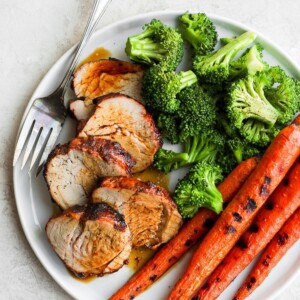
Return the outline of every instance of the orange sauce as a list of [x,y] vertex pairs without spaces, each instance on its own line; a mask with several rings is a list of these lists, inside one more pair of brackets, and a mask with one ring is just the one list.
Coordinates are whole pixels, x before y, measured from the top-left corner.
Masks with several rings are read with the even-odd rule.
[[151,167],[139,173],[133,174],[133,177],[143,181],[150,181],[166,189],[167,190],[169,190],[169,180],[170,180],[169,176],[158,170],[153,167]]
[[145,247],[140,247],[138,248],[133,248],[131,251],[129,258],[129,262],[127,266],[134,271],[138,271],[150,258],[152,258],[155,252],[156,251]]
[[102,47],[98,47],[100,48],[95,49],[92,53],[79,63],[77,67],[78,68],[82,65],[88,62],[95,61],[102,59],[105,59],[111,57],[111,52],[108,50]]
[[96,279],[98,277],[94,275],[84,278],[81,278],[77,276],[71,271],[68,268],[67,270],[68,272],[74,279],[83,283],[88,283]]

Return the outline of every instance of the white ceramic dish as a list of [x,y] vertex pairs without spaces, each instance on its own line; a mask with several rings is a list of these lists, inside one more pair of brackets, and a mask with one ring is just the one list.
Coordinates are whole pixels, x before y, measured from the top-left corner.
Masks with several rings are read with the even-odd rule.
[[[43,265],[57,283],[72,296],[77,299],[99,300],[106,299],[125,283],[132,273],[128,267],[124,267],[116,273],[99,278],[88,283],[84,283],[76,280],[70,275],[51,247],[47,240],[44,229],[46,223],[54,211],[55,207],[51,200],[42,176],[36,177],[28,173],[28,169],[20,170],[20,162],[14,167],[14,188],[19,216],[26,236],[33,250]],[[111,51],[113,57],[126,60],[126,56],[124,52],[124,47],[127,36],[140,31],[142,26],[155,18],[159,19],[169,25],[175,26],[177,16],[184,12],[156,12],[150,14],[136,16],[105,27],[94,34],[82,55],[82,59],[98,47],[104,47]],[[270,275],[260,288],[251,295],[250,299],[271,299],[280,293],[300,272],[300,242],[298,242],[288,253]],[[136,299],[165,299],[172,287],[183,272],[191,253],[189,253],[169,272],[149,289]],[[41,82],[34,93],[28,105],[27,110],[35,97],[46,96],[55,88],[63,74],[74,47],[58,60]],[[275,45],[263,36],[258,35],[257,41],[265,47],[265,59],[271,64],[279,64],[292,75],[299,79],[300,75],[299,68]],[[255,31],[243,25],[225,18],[213,15],[209,15],[214,22],[220,37],[234,36],[250,30]],[[238,277],[222,295],[219,299],[230,299],[249,271],[249,267]],[[58,142],[64,142],[70,139],[74,133],[74,122],[68,119]],[[175,182],[175,174],[171,179],[171,187]],[[187,66],[188,61],[184,59],[182,66]]]

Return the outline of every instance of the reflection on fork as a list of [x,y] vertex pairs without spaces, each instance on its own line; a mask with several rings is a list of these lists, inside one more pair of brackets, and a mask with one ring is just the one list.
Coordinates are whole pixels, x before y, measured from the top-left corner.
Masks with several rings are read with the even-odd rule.
[[58,88],[49,96],[35,99],[24,120],[17,138],[13,164],[15,166],[22,152],[25,151],[21,167],[22,170],[32,153],[30,168],[30,171],[37,162],[37,168],[36,175],[38,175],[42,168],[58,137],[67,115],[67,110],[64,105],[64,97],[70,82],[73,72],[77,65],[80,54],[85,46],[96,26],[97,22],[103,14],[111,0],[95,0],[93,6],[91,14],[80,43],[78,45],[74,54],[72,62],[64,78]]

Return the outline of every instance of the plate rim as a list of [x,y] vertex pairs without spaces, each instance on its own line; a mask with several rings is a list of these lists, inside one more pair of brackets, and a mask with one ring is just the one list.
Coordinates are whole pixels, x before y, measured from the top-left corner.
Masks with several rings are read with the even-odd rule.
[[[21,211],[19,201],[22,200],[17,198],[18,190],[16,177],[17,173],[16,166],[13,166],[13,188],[18,215],[23,232],[33,252],[43,267],[56,283],[67,293],[72,297],[77,298],[74,291],[56,278],[54,272],[48,264],[44,260],[41,254],[39,253],[40,249],[36,245],[33,238],[28,231],[24,217],[24,215]],[[216,14],[208,12],[204,10],[200,11],[206,14],[211,19],[220,21],[245,31],[252,31],[256,33],[258,38],[263,40],[264,44],[266,44],[282,57],[289,66],[295,72],[295,76],[300,80],[300,67],[281,47],[263,34],[251,27],[233,19]],[[152,11],[149,13],[142,13],[127,17],[115,22],[108,24],[103,27],[96,30],[91,36],[90,40],[96,35],[100,35],[114,27],[119,27],[130,22],[136,22],[145,19],[157,18],[169,16],[173,16],[175,17],[186,12],[187,10],[167,10]],[[62,55],[55,62],[47,71],[35,89],[24,111],[20,121],[18,131],[16,137],[16,141],[20,132],[24,120],[35,98],[43,95],[37,95],[38,90],[42,87],[47,80],[49,73],[53,72],[64,60],[69,58],[77,45],[77,43],[71,47]],[[289,276],[281,287],[277,287],[271,295],[271,300],[283,292],[300,274],[300,268],[299,268]],[[201,12],[198,10],[189,10],[190,13]]]

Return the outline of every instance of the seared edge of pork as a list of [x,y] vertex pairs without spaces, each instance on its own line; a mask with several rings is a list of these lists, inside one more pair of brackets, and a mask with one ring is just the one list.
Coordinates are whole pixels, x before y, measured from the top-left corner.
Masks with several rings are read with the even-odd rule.
[[134,99],[122,94],[117,93],[113,93],[98,98],[94,100],[97,106],[94,113],[85,124],[78,135],[82,137],[91,136],[95,136],[116,141],[120,143],[123,148],[132,156],[136,163],[132,170],[133,173],[142,171],[152,164],[156,152],[162,145],[162,140],[159,132],[151,115],[148,113],[143,105]]
[[134,162],[129,154],[121,147],[119,143],[93,137],[75,138],[68,143],[63,145],[58,145],[51,153],[48,158],[44,171],[44,176],[47,183],[50,194],[53,199],[63,210],[77,204],[80,205],[86,203],[90,194],[98,182],[99,178],[107,176],[126,176],[130,175]]
[[144,246],[156,249],[161,244],[166,242],[176,235],[182,223],[182,219],[173,200],[165,189],[149,181],[145,182],[129,177],[109,177],[103,179],[97,188],[93,192],[91,198],[94,203],[104,202],[110,205],[124,215],[125,220],[129,227],[132,235],[133,246],[137,247]]
[[57,255],[74,274],[82,278],[94,275],[101,276],[106,273],[116,272],[123,264],[128,262],[129,255],[131,250],[131,235],[129,229],[122,216],[115,210],[105,203],[94,204],[90,203],[82,206],[75,206],[50,219],[46,225],[46,233],[49,241]]

